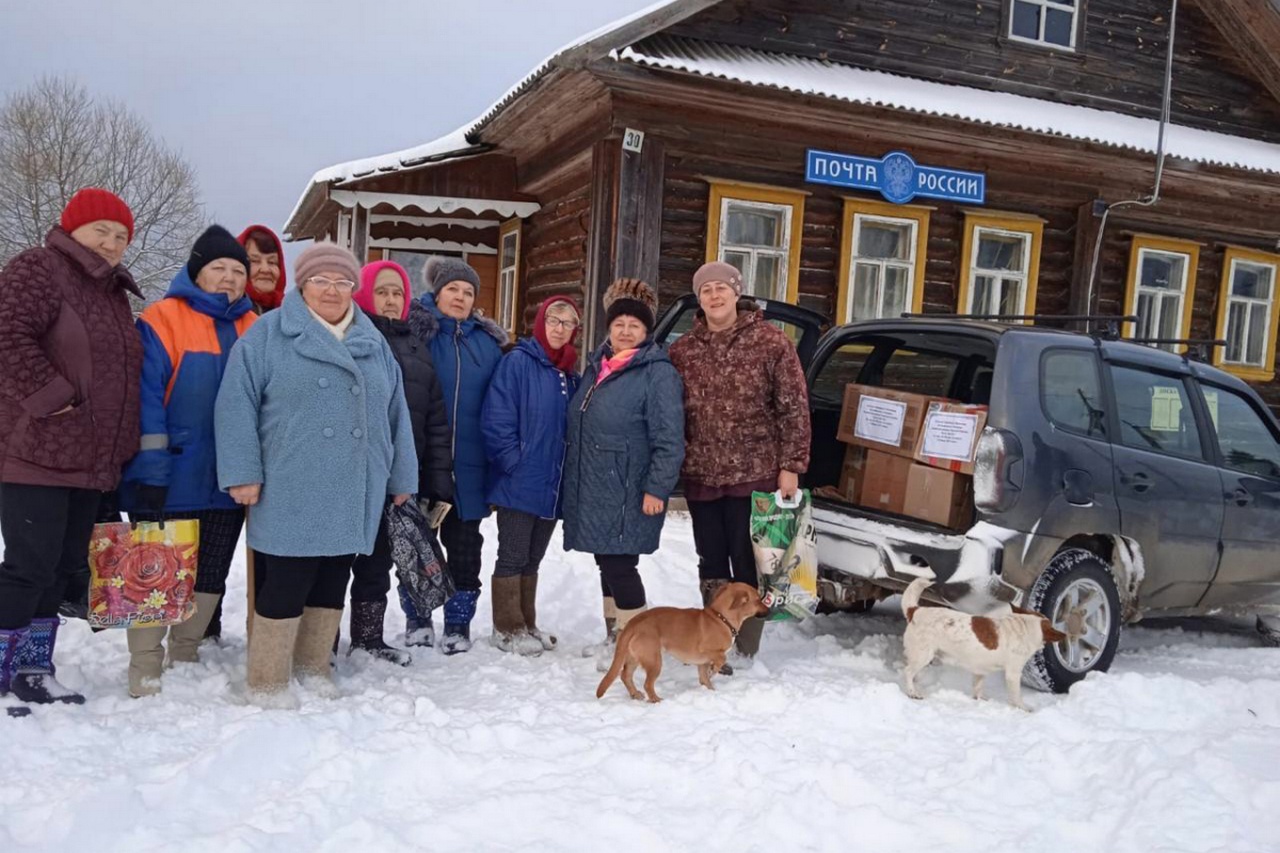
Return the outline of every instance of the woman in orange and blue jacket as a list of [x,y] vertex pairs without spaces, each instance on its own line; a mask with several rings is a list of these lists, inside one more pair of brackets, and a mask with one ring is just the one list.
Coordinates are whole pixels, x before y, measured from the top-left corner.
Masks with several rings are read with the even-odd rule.
[[132,628],[127,632],[130,650],[129,693],[136,697],[157,693],[165,656],[162,644],[167,632],[169,662],[194,662],[207,624],[225,591],[226,579],[244,521],[244,510],[218,487],[214,432],[214,405],[231,348],[257,318],[245,293],[250,263],[245,250],[226,229],[213,225],[196,241],[188,263],[176,273],[165,298],[145,309],[137,323],[143,342],[141,437],[139,452],[126,468],[120,494],[121,505],[133,519],[144,520],[167,516],[199,520],[199,548],[195,593],[197,612],[188,620],[172,627]]

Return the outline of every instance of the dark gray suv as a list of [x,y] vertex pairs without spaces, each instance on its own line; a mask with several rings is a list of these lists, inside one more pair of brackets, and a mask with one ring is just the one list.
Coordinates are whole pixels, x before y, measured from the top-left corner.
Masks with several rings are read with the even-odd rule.
[[990,405],[988,425],[980,441],[974,481],[974,523],[962,533],[829,500],[815,499],[822,594],[829,604],[847,608],[901,589],[918,575],[935,576],[942,599],[969,612],[983,612],[1002,600],[1038,609],[1069,635],[1068,641],[1048,648],[1028,669],[1039,686],[1061,692],[1093,670],[1106,670],[1116,651],[1121,623],[1152,615],[1182,615],[1245,611],[1274,613],[1280,599],[1280,426],[1252,388],[1225,372],[1161,349],[1077,333],[943,317],[871,321],[839,327],[823,335],[807,367],[815,429],[808,486],[836,483],[846,447],[835,438],[845,384],[854,382]]

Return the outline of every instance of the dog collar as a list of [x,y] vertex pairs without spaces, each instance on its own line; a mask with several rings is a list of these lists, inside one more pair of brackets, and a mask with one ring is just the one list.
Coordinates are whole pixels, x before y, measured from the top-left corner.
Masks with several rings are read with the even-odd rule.
[[718,611],[717,611],[712,608],[708,608],[728,629],[730,631],[732,639],[736,640],[738,636],[739,631],[733,627],[729,621]]

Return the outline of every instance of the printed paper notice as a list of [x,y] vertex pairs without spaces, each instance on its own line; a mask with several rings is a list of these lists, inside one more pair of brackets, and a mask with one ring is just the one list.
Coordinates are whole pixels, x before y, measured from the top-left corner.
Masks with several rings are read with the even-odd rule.
[[926,418],[921,455],[931,458],[953,460],[966,463],[973,461],[974,442],[977,434],[978,415],[937,411],[931,411]]
[[896,447],[900,446],[908,403],[862,395],[859,401],[855,430],[855,436],[860,439],[872,441]]

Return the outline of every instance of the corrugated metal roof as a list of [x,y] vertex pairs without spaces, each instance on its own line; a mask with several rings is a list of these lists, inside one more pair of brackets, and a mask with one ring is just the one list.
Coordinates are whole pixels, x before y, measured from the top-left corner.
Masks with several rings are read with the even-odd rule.
[[[645,41],[642,47],[629,46],[613,53],[616,59],[641,66],[676,71],[777,90],[966,121],[1081,140],[1144,152],[1156,152],[1159,121],[1017,95],[896,75],[824,61],[689,39],[658,35]],[[1168,126],[1165,147],[1170,156],[1210,164],[1280,174],[1280,145],[1178,125]]]

